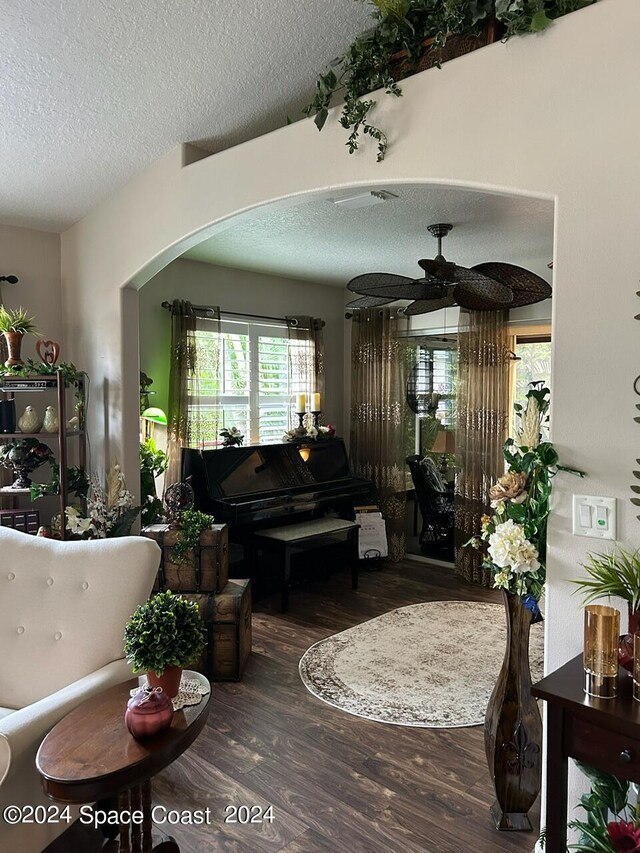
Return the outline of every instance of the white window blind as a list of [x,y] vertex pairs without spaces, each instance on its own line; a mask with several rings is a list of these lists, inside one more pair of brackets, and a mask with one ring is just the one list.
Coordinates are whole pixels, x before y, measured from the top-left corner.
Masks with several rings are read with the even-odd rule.
[[[286,323],[248,322],[225,319],[223,314],[219,335],[205,319],[200,321],[196,336],[198,363],[199,396],[191,398],[190,405],[198,410],[205,445],[220,442],[219,434],[222,429],[236,426],[245,436],[245,443],[277,443],[291,426],[295,392],[302,391],[309,393],[314,390],[300,387],[302,379],[294,375],[289,377],[290,347],[303,348],[312,354],[313,346],[311,342],[289,341]],[[217,376],[214,367],[220,354]]]
[[438,348],[430,346],[420,345],[418,349],[418,359],[426,364],[426,370],[418,372],[423,387],[417,388],[418,393],[428,395],[435,393],[441,395],[436,414],[444,426],[450,429],[455,428],[455,402],[457,370],[456,366],[457,354],[455,348]]

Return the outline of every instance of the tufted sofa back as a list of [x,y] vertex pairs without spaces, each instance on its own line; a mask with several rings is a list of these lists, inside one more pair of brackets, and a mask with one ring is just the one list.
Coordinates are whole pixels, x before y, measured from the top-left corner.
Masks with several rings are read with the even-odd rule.
[[18,709],[49,695],[111,662],[123,657],[123,635],[126,622],[136,606],[148,598],[159,563],[160,549],[151,539],[135,536],[96,541],[62,542],[37,537],[0,527],[0,706]]

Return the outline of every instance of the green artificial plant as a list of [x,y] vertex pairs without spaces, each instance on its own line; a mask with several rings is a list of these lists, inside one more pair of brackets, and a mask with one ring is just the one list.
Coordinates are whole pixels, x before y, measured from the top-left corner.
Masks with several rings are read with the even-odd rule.
[[[350,153],[354,153],[359,147],[361,133],[377,141],[378,161],[383,160],[388,146],[387,134],[370,121],[370,114],[377,102],[368,94],[381,88],[387,94],[399,97],[402,93],[398,83],[398,54],[402,52],[412,74],[417,67],[427,40],[432,38],[435,64],[439,66],[442,53],[448,38],[453,35],[467,36],[483,34],[494,17],[503,27],[505,38],[515,34],[537,33],[543,30],[555,19],[593,3],[598,0],[364,0],[372,7],[373,27],[357,37],[345,53],[317,78],[314,100],[304,109],[307,116],[313,115],[318,129],[322,130],[335,96],[341,96],[345,101],[338,121],[350,133],[346,144]],[[405,69],[400,76],[408,76]]]
[[155,479],[167,470],[168,458],[166,453],[158,448],[154,438],[148,438],[140,444],[141,499],[141,522],[143,527],[161,520],[163,511],[162,501],[157,497]]
[[183,562],[186,558],[199,544],[201,533],[210,528],[214,521],[214,517],[205,513],[195,510],[185,510],[180,515],[177,541],[172,549],[172,560],[177,563]]
[[171,592],[167,591],[156,594],[145,603],[138,606],[126,625],[124,639],[124,651],[128,662],[132,665],[135,672],[153,672],[160,678],[167,667],[175,666],[183,668],[196,661],[202,653],[205,645],[206,631],[197,604]]
[[27,311],[21,307],[14,309],[9,309],[0,304],[0,333],[11,332],[22,334],[37,334],[35,322],[35,318],[29,316]]

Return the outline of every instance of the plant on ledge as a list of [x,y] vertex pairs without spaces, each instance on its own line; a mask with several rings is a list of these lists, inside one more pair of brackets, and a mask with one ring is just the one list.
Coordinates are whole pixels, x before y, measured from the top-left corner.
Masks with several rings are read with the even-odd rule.
[[[106,488],[102,486],[97,475],[93,475],[90,481],[86,513],[77,506],[67,506],[65,512],[67,527],[74,539],[93,539],[114,538],[129,535],[133,524],[141,508],[134,505],[133,495],[128,491],[120,466],[116,463],[111,468],[107,476]],[[58,529],[61,522],[58,517],[57,522]],[[55,526],[52,519],[52,527],[55,533]]]
[[506,36],[540,32],[558,17],[592,4],[598,0],[367,0],[373,8],[374,26],[356,38],[345,54],[332,63],[330,68],[317,78],[315,97],[304,113],[312,115],[319,130],[323,128],[334,96],[339,93],[345,99],[339,121],[350,133],[346,144],[350,154],[359,148],[360,132],[378,142],[378,161],[383,160],[388,146],[387,134],[369,120],[370,113],[377,101],[364,96],[379,89],[398,98],[402,93],[397,81],[418,70],[418,64],[426,49],[434,51],[434,64],[439,66],[444,57],[443,50],[451,36],[480,36],[494,17],[502,26]]
[[158,448],[153,437],[140,443],[141,504],[142,502],[141,519],[142,526],[147,526],[160,520],[163,512],[162,501],[157,497],[155,479],[167,470],[168,458],[166,453]]
[[244,440],[244,436],[237,427],[224,428],[220,433],[220,435],[223,439],[222,443],[224,447],[242,446]]

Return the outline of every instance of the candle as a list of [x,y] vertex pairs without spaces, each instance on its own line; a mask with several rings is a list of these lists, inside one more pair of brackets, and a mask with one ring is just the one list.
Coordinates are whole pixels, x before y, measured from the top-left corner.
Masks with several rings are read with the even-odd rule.
[[321,411],[321,397],[320,393],[315,392],[312,396],[313,401],[313,405],[311,411],[316,412]]
[[306,393],[300,393],[296,395],[296,410],[298,413],[302,413],[306,412]]

